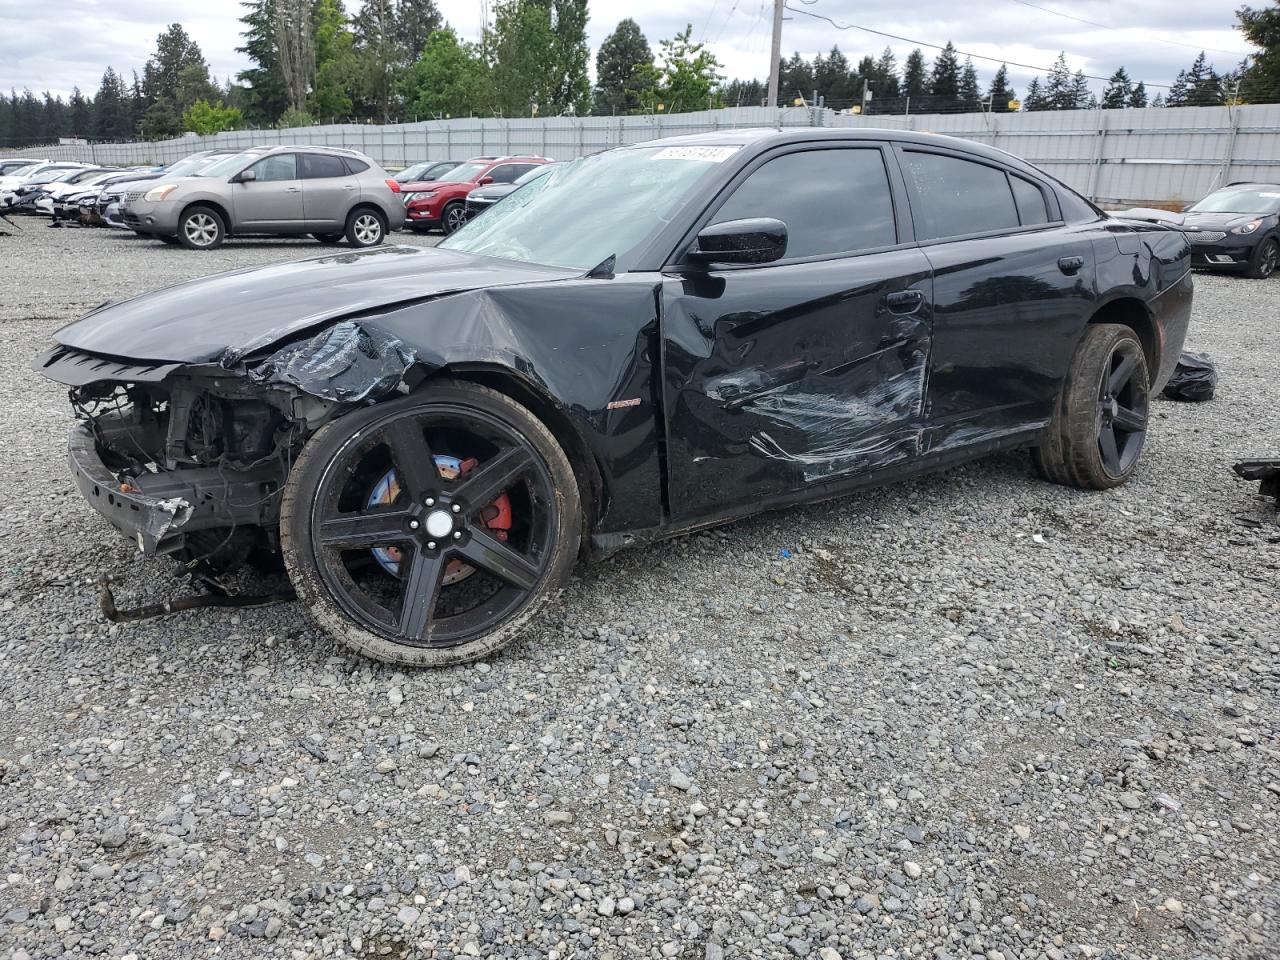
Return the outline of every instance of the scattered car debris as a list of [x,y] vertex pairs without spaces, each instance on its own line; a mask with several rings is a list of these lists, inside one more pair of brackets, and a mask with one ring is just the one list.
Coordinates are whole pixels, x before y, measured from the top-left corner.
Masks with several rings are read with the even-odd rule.
[[1193,353],[1183,351],[1180,356],[1174,372],[1165,386],[1162,395],[1167,399],[1190,402],[1203,402],[1213,399],[1218,379],[1217,367],[1213,360],[1205,353]]
[[97,582],[100,592],[100,608],[105,618],[114,623],[131,622],[165,616],[184,611],[208,607],[224,607],[241,608],[266,606],[296,600],[296,594],[291,590],[261,595],[237,595],[220,592],[197,593],[177,600],[142,605],[134,608],[119,609],[111,589],[112,578],[105,574]]
[[1276,508],[1280,512],[1280,459],[1256,459],[1240,461],[1234,465],[1233,470],[1240,477],[1249,481],[1259,481],[1259,492],[1261,496],[1273,498],[1276,502]]

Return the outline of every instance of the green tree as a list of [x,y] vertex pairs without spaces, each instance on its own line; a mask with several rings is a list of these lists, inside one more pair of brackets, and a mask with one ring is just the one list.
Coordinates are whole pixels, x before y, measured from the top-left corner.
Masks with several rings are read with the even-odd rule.
[[1103,108],[1112,109],[1119,109],[1129,106],[1134,91],[1134,87],[1124,67],[1120,66],[1111,76],[1104,91],[1101,103]]
[[220,93],[210,80],[208,66],[199,47],[187,34],[180,24],[174,23],[158,36],[156,51],[144,66],[142,88],[147,107],[141,125],[142,131],[149,140],[177,136],[182,130],[182,113],[198,99],[220,101]]
[[399,0],[394,13],[394,35],[398,49],[403,52],[407,65],[412,63],[422,54],[431,35],[445,26],[444,20],[434,0]]
[[824,97],[828,104],[837,107],[847,106],[852,101],[860,100],[862,89],[862,75],[870,79],[869,74],[863,73],[863,65],[857,72],[853,71],[847,57],[834,45],[826,57],[815,57],[813,69],[815,86],[820,96]]
[[351,117],[354,105],[349,91],[358,83],[359,71],[355,48],[355,38],[339,0],[316,0],[314,7],[312,34],[314,47],[315,79],[311,93],[307,101],[309,114],[330,121]]
[[920,49],[916,48],[908,56],[904,64],[903,77],[903,95],[909,98],[917,113],[924,110],[926,106],[924,100],[928,93],[928,82],[924,55]]
[[312,126],[316,121],[309,112],[287,108],[281,115],[277,122],[277,127],[285,129],[307,127]]
[[542,116],[587,112],[590,100],[585,29],[587,20],[586,0],[503,0],[496,9],[494,27],[487,35],[486,42],[491,62],[497,111],[506,116],[525,116],[535,112]]
[[127,95],[123,82],[113,68],[107,67],[104,72],[98,92],[94,99],[94,120],[92,134],[98,140],[117,140],[126,139],[134,133],[134,127]]
[[891,48],[886,47],[876,62],[876,68],[872,81],[873,90],[877,98],[882,100],[897,99],[901,94],[896,58]]
[[416,119],[438,118],[488,113],[492,107],[492,92],[489,67],[477,45],[460,41],[453,29],[447,27],[430,34],[420,57],[401,75],[399,92],[408,113]]
[[1002,113],[1009,111],[1009,103],[1016,99],[1016,92],[1009,84],[1007,65],[1001,64],[993,78],[988,91],[988,96],[991,112]]
[[761,106],[767,98],[767,85],[758,79],[740,80],[735,79],[722,87],[720,93],[720,98],[726,106]]
[[597,53],[596,64],[597,80],[594,93],[594,112],[600,115],[609,115],[635,113],[653,100],[653,92],[657,85],[657,73],[651,48],[635,19],[627,18],[618,23],[617,27],[602,43]]
[[660,41],[659,92],[667,112],[684,112],[706,109],[717,105],[715,94],[720,78],[718,61],[705,45],[692,41],[692,25],[688,24],[685,30],[672,39]]
[[194,102],[183,114],[182,119],[184,129],[202,135],[212,135],[223,131],[238,129],[243,123],[243,117],[239,109],[232,107],[225,107],[202,99]]
[[958,89],[958,101],[965,111],[979,111],[982,96],[976,71],[970,58],[967,58],[961,71]]
[[1274,6],[1256,9],[1249,6],[1243,6],[1236,11],[1240,31],[1249,42],[1260,50],[1248,58],[1240,77],[1239,96],[1244,102],[1263,103],[1280,101],[1280,0]]
[[1134,87],[1128,101],[1128,106],[1135,108],[1143,108],[1148,106],[1148,98],[1144,82],[1139,81]]
[[779,76],[779,106],[789,106],[795,98],[800,97],[809,100],[816,82],[812,65],[801,56],[799,52],[794,52],[790,58],[781,62]]
[[1082,71],[1077,71],[1073,77],[1071,91],[1072,109],[1097,109],[1097,99],[1089,88],[1088,81]]
[[288,96],[280,66],[275,30],[275,0],[244,0],[241,4],[245,11],[241,18],[243,45],[236,48],[237,52],[246,55],[255,65],[238,73],[237,78],[243,86],[245,102],[244,116],[252,123],[263,125],[273,125],[288,106]]
[[1040,109],[1057,110],[1068,110],[1077,108],[1074,79],[1065,60],[1065,53],[1061,51],[1048,75],[1044,88],[1044,96],[1045,106]]
[[930,109],[937,112],[944,112],[956,109],[959,103],[960,66],[957,52],[949,40],[934,62],[929,82]]
[[1027,111],[1039,111],[1050,109],[1046,96],[1042,88],[1039,76],[1033,78],[1028,86],[1026,94],[1022,101],[1022,110]]
[[357,114],[389,123],[394,105],[397,72],[404,60],[404,55],[398,44],[393,0],[366,0],[357,15],[352,18],[354,37],[354,89]]
[[75,85],[68,103],[68,129],[73,136],[85,138],[90,137],[93,131],[92,116],[93,105],[91,101],[85,98],[79,87]]

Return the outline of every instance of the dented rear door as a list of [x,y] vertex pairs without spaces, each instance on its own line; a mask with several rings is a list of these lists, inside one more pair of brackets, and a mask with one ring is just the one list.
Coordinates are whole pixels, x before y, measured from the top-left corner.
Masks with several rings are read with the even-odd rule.
[[900,219],[897,187],[877,145],[794,148],[747,168],[736,190],[705,222],[720,222],[759,216],[781,218],[788,226],[788,255],[781,261],[760,266],[688,267],[666,277],[663,288],[663,398],[666,417],[670,511],[674,520],[728,512],[747,504],[767,508],[769,498],[869,473],[915,457],[919,452],[932,326],[932,275],[928,259],[912,242]]

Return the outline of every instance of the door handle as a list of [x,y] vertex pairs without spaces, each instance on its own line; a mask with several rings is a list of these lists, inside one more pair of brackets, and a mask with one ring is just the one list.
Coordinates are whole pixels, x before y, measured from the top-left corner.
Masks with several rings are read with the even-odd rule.
[[908,315],[917,311],[921,306],[924,300],[924,295],[920,290],[910,289],[887,294],[883,299],[883,303],[890,313],[897,315]]
[[300,188],[296,187],[287,187],[286,192],[292,193],[299,192]]
[[344,184],[343,189],[348,191],[356,189],[355,185],[349,184]]
[[1059,268],[1063,274],[1070,276],[1074,275],[1081,269],[1084,264],[1084,258],[1077,256],[1067,256],[1059,259],[1058,264]]

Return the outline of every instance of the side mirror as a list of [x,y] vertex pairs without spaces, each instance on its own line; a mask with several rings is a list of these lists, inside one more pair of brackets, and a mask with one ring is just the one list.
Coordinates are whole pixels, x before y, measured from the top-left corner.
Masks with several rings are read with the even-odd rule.
[[241,183],[254,182],[257,178],[256,171],[249,169],[240,172],[233,178],[233,182]]
[[481,186],[489,185],[495,182],[493,176],[485,176],[478,181],[478,185]]
[[688,254],[695,259],[710,263],[733,264],[762,264],[777,261],[785,255],[787,244],[787,227],[782,221],[771,218],[751,218],[708,225],[698,234],[696,242]]

